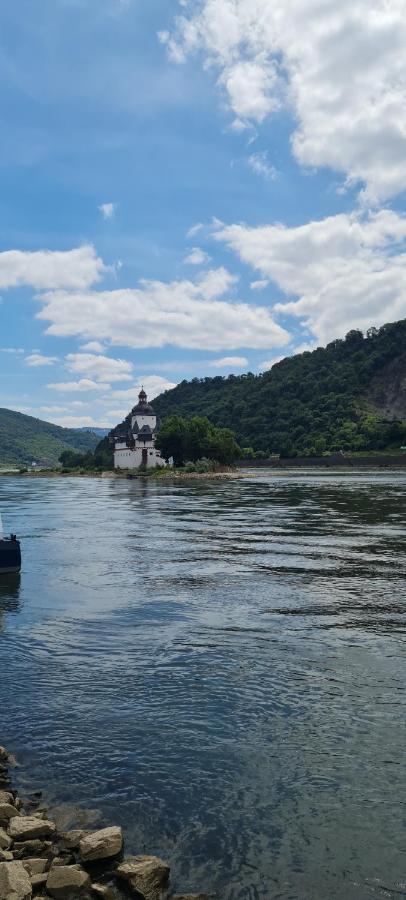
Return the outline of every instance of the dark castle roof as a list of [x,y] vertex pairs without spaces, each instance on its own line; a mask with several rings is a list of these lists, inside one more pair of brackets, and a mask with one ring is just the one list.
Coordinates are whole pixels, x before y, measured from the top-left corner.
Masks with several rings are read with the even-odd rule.
[[143,388],[142,389],[139,394],[139,401],[137,405],[133,407],[131,414],[135,415],[154,416],[155,414],[153,407],[147,402],[147,395]]

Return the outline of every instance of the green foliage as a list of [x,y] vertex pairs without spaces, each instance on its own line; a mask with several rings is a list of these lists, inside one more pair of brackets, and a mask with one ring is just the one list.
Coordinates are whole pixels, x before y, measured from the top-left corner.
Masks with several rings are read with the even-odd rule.
[[[286,455],[343,451],[380,450],[406,444],[406,421],[387,421],[373,411],[365,399],[373,379],[377,378],[393,360],[401,359],[406,345],[406,320],[381,327],[369,329],[365,338],[356,328],[349,332],[344,340],[335,340],[323,348],[284,359],[263,375],[219,376],[182,382],[174,389],[163,394],[154,400],[154,409],[164,421],[163,432],[168,427],[175,429],[174,417],[178,420],[206,417],[215,425],[232,429],[239,444],[248,450],[240,451],[249,458],[250,449],[263,456],[282,453]],[[206,448],[198,455],[213,456]],[[183,458],[188,458],[186,449],[182,451]]]
[[213,460],[221,464],[230,465],[241,453],[231,429],[215,427],[206,417],[195,416],[188,420],[176,415],[167,418],[159,432],[156,442],[156,446],[167,460],[172,456],[176,466],[182,466],[186,462],[196,463],[200,459]]
[[0,462],[24,467],[32,462],[43,462],[51,467],[56,465],[60,455],[63,451],[71,449],[83,452],[91,451],[96,447],[98,440],[97,436],[90,432],[83,432],[58,426],[9,409],[0,409]]

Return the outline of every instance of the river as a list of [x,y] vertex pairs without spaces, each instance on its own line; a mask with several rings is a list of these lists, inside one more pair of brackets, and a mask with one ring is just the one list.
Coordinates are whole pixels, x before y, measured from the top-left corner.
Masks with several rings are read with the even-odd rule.
[[326,900],[406,896],[404,842],[405,759],[406,474],[269,474],[262,471],[253,477],[224,481],[189,481],[166,484],[138,479],[1,477],[0,508],[6,526],[22,537],[22,575],[0,578],[0,741],[14,751],[22,765],[17,777],[26,789],[45,788],[52,809],[97,824],[123,824],[128,852],[154,852],[168,859],[177,890],[215,891],[222,900]]

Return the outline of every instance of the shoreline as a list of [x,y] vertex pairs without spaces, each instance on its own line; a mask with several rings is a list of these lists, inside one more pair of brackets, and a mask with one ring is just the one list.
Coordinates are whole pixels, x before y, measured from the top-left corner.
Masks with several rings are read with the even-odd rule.
[[42,791],[36,791],[23,799],[12,785],[10,769],[17,765],[15,757],[0,745],[0,898],[19,900],[46,900],[49,896],[59,900],[90,900],[97,897],[112,900],[133,896],[145,900],[209,900],[209,895],[201,893],[173,893],[170,888],[170,865],[159,857],[145,854],[126,856],[124,852],[124,838],[121,826],[110,825],[92,830],[74,827],[67,831],[60,830],[52,819],[48,817],[48,809],[42,800]]

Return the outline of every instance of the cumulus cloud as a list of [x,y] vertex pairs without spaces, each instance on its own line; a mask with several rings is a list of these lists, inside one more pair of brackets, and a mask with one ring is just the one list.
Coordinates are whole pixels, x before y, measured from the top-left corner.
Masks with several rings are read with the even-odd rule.
[[296,159],[306,167],[327,167],[344,173],[347,182],[364,185],[364,195],[369,201],[389,198],[406,188],[406,116],[404,99],[406,88],[406,21],[404,0],[342,0],[339,4],[334,0],[271,0],[193,0],[178,18],[172,31],[160,35],[174,61],[181,63],[192,53],[201,53],[206,64],[213,66],[236,119],[235,126],[242,127],[248,123],[260,123],[282,105],[294,119],[292,146]]
[[86,392],[95,391],[106,392],[110,390],[110,385],[107,383],[96,382],[90,379],[83,378],[77,381],[53,383],[48,384],[47,387],[60,393],[79,392]]
[[104,220],[112,219],[116,210],[116,204],[110,202],[101,204],[98,208]]
[[188,254],[183,261],[187,264],[200,266],[210,261],[210,258],[208,254],[200,248],[194,247]]
[[224,357],[219,359],[211,360],[208,365],[213,368],[245,368],[248,364],[248,360],[246,357],[236,356],[230,356],[228,357]]
[[26,364],[31,367],[36,367],[47,366],[55,364],[58,360],[58,358],[54,356],[46,356],[39,353],[33,353],[28,356],[25,359]]
[[137,380],[132,387],[124,390],[117,389],[113,389],[109,395],[108,402],[112,400],[117,400],[128,401],[132,406],[138,401],[138,395],[142,386],[147,394],[150,401],[163,392],[176,387],[176,383],[168,380],[156,374],[151,374]]
[[260,272],[262,276],[273,280],[289,299],[275,304],[275,312],[297,317],[322,342],[340,336],[353,327],[364,329],[372,324],[378,325],[404,317],[406,313],[406,217],[389,210],[382,210],[368,216],[343,214],[291,228],[278,224],[252,228],[241,224],[226,226],[217,231],[217,239],[227,244],[245,262]]
[[87,343],[82,345],[81,348],[82,351],[88,351],[94,353],[102,353],[105,349],[105,345],[98,341],[91,341]]
[[269,162],[267,151],[262,151],[251,154],[248,158],[248,164],[253,172],[269,181],[272,181],[276,179],[278,175],[276,168]]
[[40,298],[43,305],[37,317],[49,322],[48,333],[59,336],[78,335],[84,339],[110,340],[112,344],[136,348],[159,347],[169,344],[179,347],[211,350],[234,349],[238,347],[267,348],[288,344],[289,334],[274,319],[268,308],[222,299],[226,293],[233,291],[237,279],[223,268],[204,273],[194,281],[184,280],[167,283],[159,281],[141,281],[139,288],[108,291],[51,291]]
[[132,380],[133,376],[133,367],[131,363],[122,359],[116,359],[104,356],[87,353],[71,353],[66,356],[66,366],[69,371],[97,381],[107,382],[126,381]]
[[27,286],[40,290],[65,288],[71,290],[83,290],[100,281],[108,269],[97,255],[94,247],[90,245],[86,245],[69,251],[53,251],[45,250],[29,252],[29,251],[12,250],[0,252],[0,288],[9,288],[23,286]]

